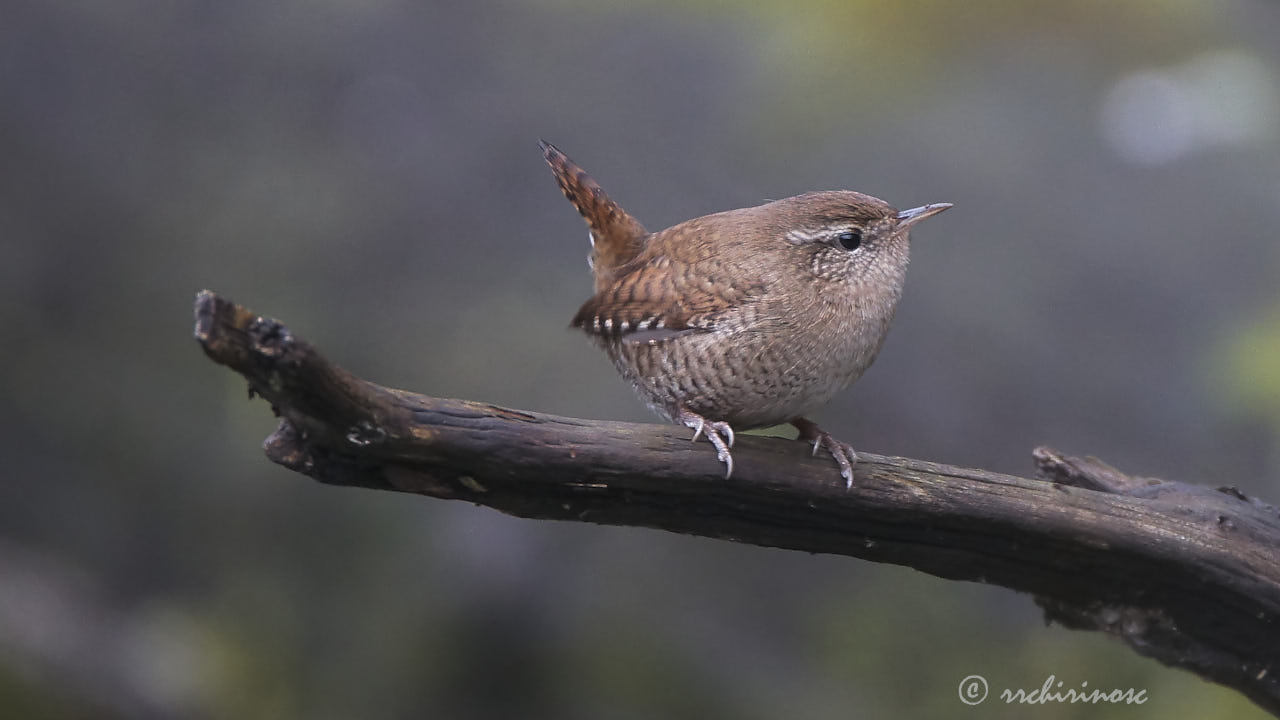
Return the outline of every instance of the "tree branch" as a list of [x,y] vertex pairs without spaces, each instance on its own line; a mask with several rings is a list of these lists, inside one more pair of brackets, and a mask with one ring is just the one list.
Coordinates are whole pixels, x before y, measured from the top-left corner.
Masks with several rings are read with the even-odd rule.
[[806,444],[775,438],[741,436],[735,446],[735,476],[727,481],[713,452],[674,427],[574,419],[409,393],[369,383],[331,364],[284,326],[206,291],[196,299],[196,337],[210,358],[240,373],[283,419],[264,445],[269,459],[322,482],[464,500],[522,517],[640,526],[780,548],[845,555],[912,567],[940,577],[994,584],[1033,594],[1048,618],[1071,628],[1101,630],[1120,637],[1139,653],[1239,690],[1274,715],[1280,711],[1280,512],[1239,492],[1126,475],[1094,459],[1069,458],[1045,447],[1034,450],[1039,480],[860,452],[854,485],[849,491],[828,457],[811,458]]

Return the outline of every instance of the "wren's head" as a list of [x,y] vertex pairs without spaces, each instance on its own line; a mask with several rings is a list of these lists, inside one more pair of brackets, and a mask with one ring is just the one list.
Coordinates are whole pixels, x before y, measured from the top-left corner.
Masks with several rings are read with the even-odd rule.
[[[880,199],[854,191],[824,191],[808,193],[758,206],[709,216],[737,231],[734,235],[747,240],[739,251],[754,258],[742,257],[747,264],[784,266],[797,279],[828,283],[849,283],[853,285],[894,284],[900,282],[909,258],[909,231],[917,223],[950,207],[947,203],[928,205],[901,212]],[[725,248],[728,254],[739,254],[733,249]]]

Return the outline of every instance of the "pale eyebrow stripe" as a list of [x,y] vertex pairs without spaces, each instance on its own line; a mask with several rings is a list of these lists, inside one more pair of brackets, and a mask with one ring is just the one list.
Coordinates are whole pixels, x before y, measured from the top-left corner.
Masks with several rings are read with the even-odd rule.
[[853,230],[855,225],[848,223],[843,223],[845,224],[825,226],[818,229],[794,229],[790,230],[785,234],[785,238],[791,242],[797,244],[817,241],[838,233]]

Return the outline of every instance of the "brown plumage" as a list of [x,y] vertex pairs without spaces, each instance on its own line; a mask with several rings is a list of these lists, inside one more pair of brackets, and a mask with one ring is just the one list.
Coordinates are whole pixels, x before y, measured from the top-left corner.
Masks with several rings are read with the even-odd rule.
[[637,256],[643,248],[643,242],[648,233],[640,223],[614,202],[594,180],[553,145],[540,140],[544,156],[550,166],[562,191],[588,223],[592,245],[591,265],[595,275],[597,292],[609,284],[616,270]]
[[802,438],[831,451],[850,485],[855,452],[803,417],[858,378],[870,366],[884,341],[901,292],[909,257],[909,228],[919,221],[951,206],[941,203],[900,212],[880,199],[852,191],[814,192],[757,206],[702,216],[650,235],[560,150],[544,142],[541,147],[563,191],[586,220],[592,232],[595,293],[576,314],[571,324],[592,336],[655,412],[707,435],[731,474],[733,430],[792,423],[800,429]]

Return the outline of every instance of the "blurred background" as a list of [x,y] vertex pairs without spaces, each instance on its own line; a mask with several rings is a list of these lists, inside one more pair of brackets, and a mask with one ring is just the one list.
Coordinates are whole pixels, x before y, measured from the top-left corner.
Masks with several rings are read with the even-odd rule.
[[[1046,627],[1030,599],[999,588],[942,581],[910,570],[641,530],[519,520],[461,503],[322,486],[267,462],[259,446],[275,424],[266,403],[247,401],[243,379],[207,361],[191,337],[191,300],[207,287],[283,322],[354,373],[389,386],[588,418],[654,421],[600,353],[566,323],[589,293],[585,229],[541,162],[538,137],[557,143],[650,228],[813,189],[856,188],[905,207],[946,200],[957,207],[915,232],[914,261],[895,327],[875,368],[816,418],[860,449],[1029,475],[1035,444],[1098,456],[1129,472],[1240,488],[1276,503],[1280,486],[1280,7],[1263,0],[932,4],[883,0],[736,3],[719,0],[424,2],[377,0],[61,3],[15,0],[0,27],[0,648],[0,716],[18,718],[686,718],[1023,717],[1028,710],[993,701],[1000,688],[1038,688],[1051,673],[1067,687],[1146,688],[1145,706],[1036,706],[1038,718],[1252,718],[1263,714],[1237,694],[1147,660],[1106,637]],[[994,697],[973,710],[958,703],[957,683],[970,673],[987,677]]]

